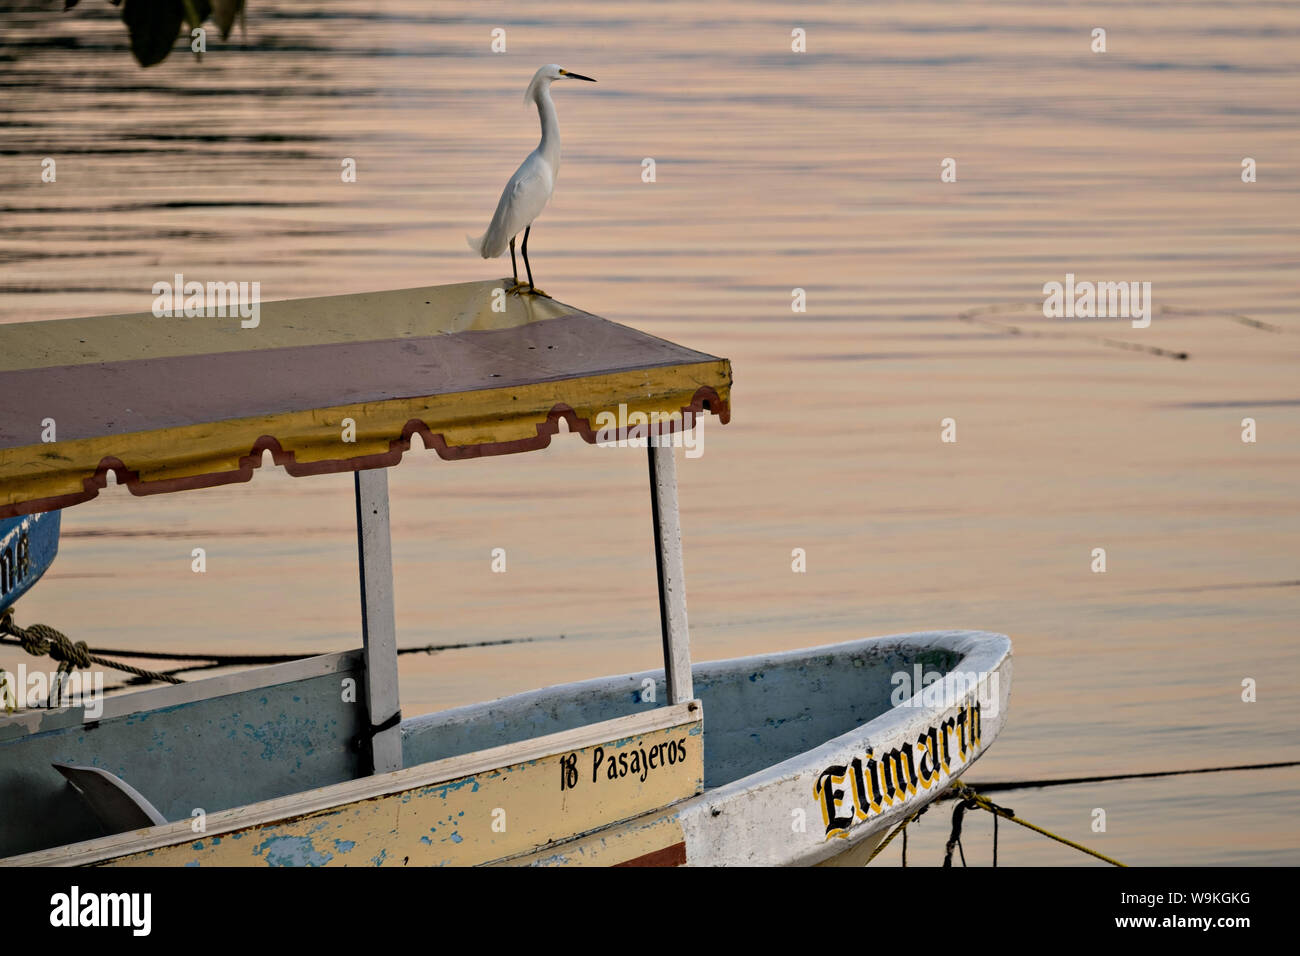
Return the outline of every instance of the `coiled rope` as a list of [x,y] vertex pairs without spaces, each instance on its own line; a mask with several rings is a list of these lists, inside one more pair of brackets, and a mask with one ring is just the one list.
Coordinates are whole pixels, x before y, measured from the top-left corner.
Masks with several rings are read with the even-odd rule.
[[47,625],[35,624],[26,628],[18,627],[13,619],[13,608],[7,608],[0,615],[0,641],[19,645],[27,654],[37,657],[46,656],[58,662],[58,673],[66,674],[77,668],[86,668],[94,664],[131,674],[150,680],[179,684],[183,682],[180,678],[163,673],[148,670],[98,656],[92,653],[84,641],[73,642],[61,632]]

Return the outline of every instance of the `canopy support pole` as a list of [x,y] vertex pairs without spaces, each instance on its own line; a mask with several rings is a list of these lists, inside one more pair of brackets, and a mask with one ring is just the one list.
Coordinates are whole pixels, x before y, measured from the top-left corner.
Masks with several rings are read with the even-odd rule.
[[402,759],[397,649],[396,642],[387,469],[377,468],[354,472],[365,671],[365,700],[368,711],[370,773],[377,774],[401,769]]
[[649,472],[658,575],[661,625],[668,699],[673,705],[693,700],[693,688],[684,582],[684,573],[674,454],[670,436],[665,436],[664,445],[660,446],[658,437],[652,436],[649,442]]

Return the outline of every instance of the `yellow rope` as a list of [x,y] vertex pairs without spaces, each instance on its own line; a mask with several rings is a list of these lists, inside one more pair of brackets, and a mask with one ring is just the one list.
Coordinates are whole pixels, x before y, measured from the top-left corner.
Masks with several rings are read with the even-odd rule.
[[[967,799],[982,809],[1013,822],[1094,857],[1114,866],[1127,868],[1128,865],[1015,816],[1012,812],[995,804],[963,783],[959,778],[953,781],[953,791],[963,799]],[[867,864],[871,863],[906,827],[928,808],[927,804],[904,819],[876,848],[868,859]]]
[[1000,807],[965,785],[959,779],[954,781],[954,788],[961,796],[970,800],[979,807],[1057,841],[1101,860],[1114,866],[1127,868],[1127,864],[1121,862],[1022,819],[1005,808]]
[[911,814],[900,823],[895,828],[875,849],[864,865],[870,864],[908,824],[909,824],[928,808],[928,804]]

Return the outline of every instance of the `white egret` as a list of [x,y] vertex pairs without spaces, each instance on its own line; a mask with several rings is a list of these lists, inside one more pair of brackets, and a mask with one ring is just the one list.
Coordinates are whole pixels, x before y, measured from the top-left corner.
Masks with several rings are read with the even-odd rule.
[[524,286],[518,279],[515,252],[516,235],[523,230],[522,250],[528,279],[528,293],[546,296],[534,285],[527,253],[527,243],[532,223],[542,211],[552,196],[559,165],[561,148],[557,116],[550,92],[552,82],[562,78],[596,82],[593,78],[573,73],[550,63],[536,71],[524,95],[524,104],[536,103],[541,124],[541,139],[539,145],[525,160],[507,183],[487,231],[479,238],[467,237],[470,247],[486,259],[499,257],[508,247],[511,253],[514,284],[507,292],[521,295]]

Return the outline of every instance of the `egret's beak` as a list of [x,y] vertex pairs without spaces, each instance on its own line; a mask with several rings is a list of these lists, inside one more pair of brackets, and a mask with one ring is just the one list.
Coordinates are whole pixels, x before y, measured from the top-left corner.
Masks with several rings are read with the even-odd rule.
[[597,82],[594,78],[570,72],[562,69],[561,74],[568,78],[593,82]]

